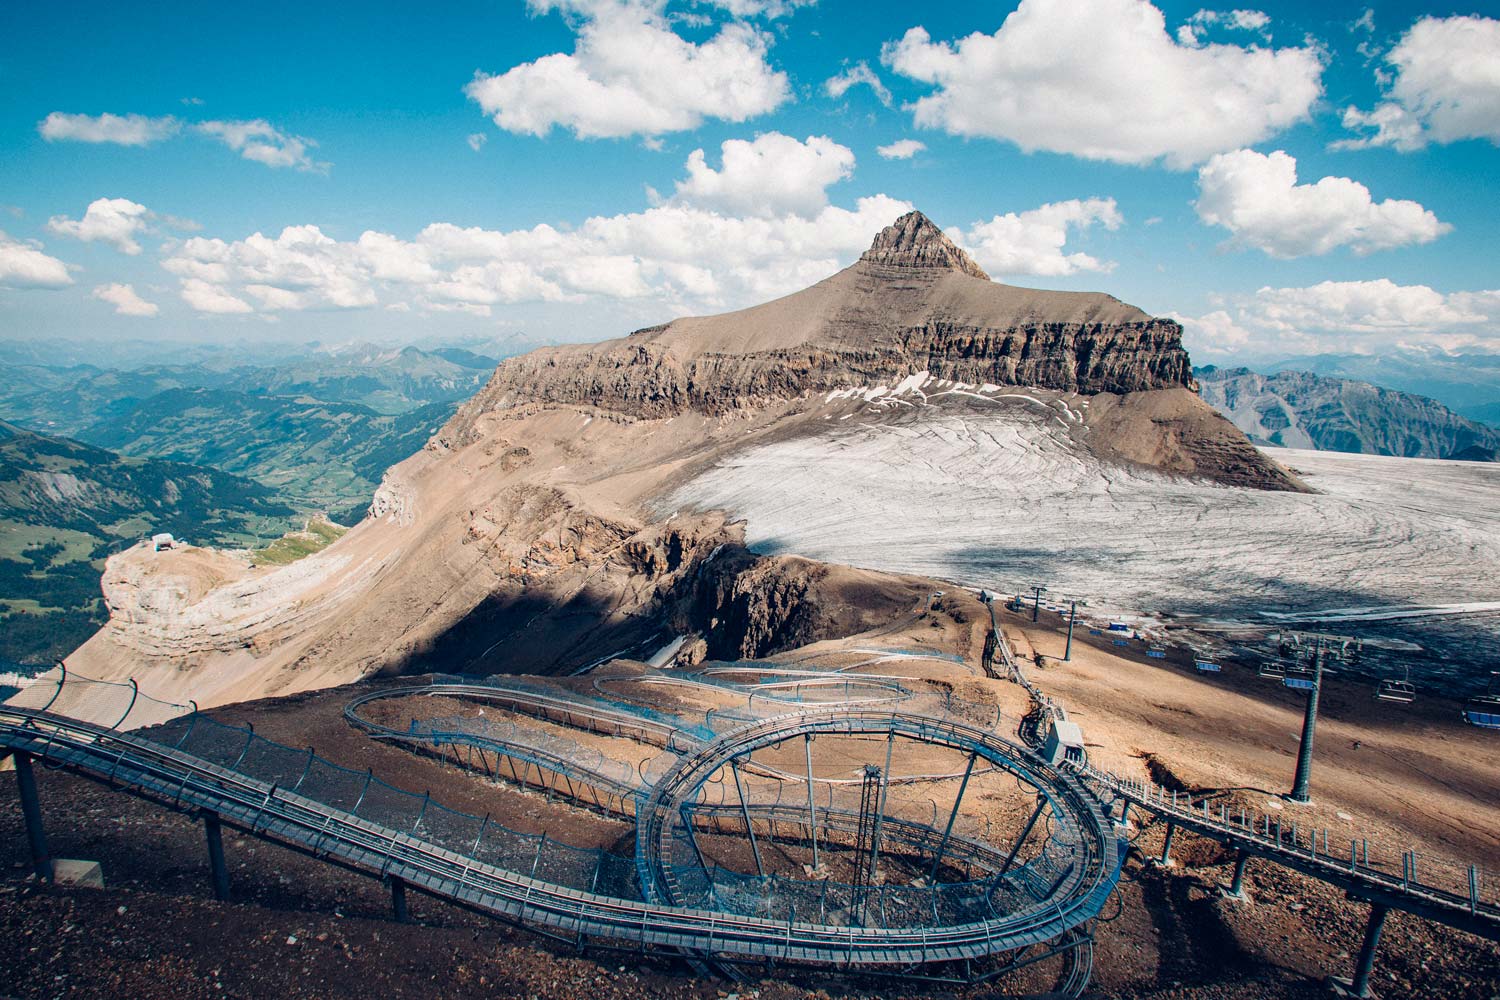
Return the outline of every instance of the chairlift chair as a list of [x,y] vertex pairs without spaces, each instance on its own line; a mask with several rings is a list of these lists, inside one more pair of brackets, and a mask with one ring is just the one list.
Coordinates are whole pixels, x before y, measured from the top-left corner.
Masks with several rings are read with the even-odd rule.
[[1401,678],[1385,678],[1380,681],[1375,693],[1376,699],[1387,702],[1399,704],[1409,704],[1414,701],[1416,692],[1414,687],[1409,678],[1409,666],[1404,666]]
[[1305,691],[1310,691],[1315,687],[1314,672],[1312,668],[1303,663],[1297,663],[1288,667],[1283,678],[1283,684],[1288,688]]
[[1463,712],[1463,718],[1469,724],[1482,728],[1500,730],[1500,672],[1492,672],[1486,694],[1473,697],[1468,701]]
[[1195,661],[1195,666],[1198,671],[1202,673],[1217,673],[1221,672],[1221,668],[1218,663],[1199,659]]
[[1286,670],[1284,665],[1278,661],[1268,659],[1263,661],[1260,665],[1259,670],[1259,676],[1270,679],[1281,680],[1285,678],[1286,674]]

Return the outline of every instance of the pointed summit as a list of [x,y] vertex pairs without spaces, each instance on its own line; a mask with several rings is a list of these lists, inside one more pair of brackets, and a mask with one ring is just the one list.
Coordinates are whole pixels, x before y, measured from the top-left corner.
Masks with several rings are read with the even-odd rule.
[[975,263],[969,255],[955,244],[929,219],[922,213],[914,210],[901,217],[877,235],[870,248],[860,257],[863,261],[888,266],[955,270],[988,281],[990,277]]

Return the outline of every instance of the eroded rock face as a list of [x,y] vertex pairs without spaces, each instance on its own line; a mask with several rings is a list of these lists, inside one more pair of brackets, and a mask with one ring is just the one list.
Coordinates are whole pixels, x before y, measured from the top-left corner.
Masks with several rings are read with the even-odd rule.
[[912,211],[878,233],[869,250],[862,255],[861,260],[873,264],[904,267],[952,269],[987,281],[990,277],[967,254],[948,239],[936,225],[920,212]]
[[856,386],[889,385],[919,371],[960,382],[1031,386],[1066,392],[1097,393],[1195,387],[1178,323],[1150,316],[1105,294],[1031,290],[993,283],[971,259],[922,214],[913,211],[882,232],[858,263],[809,289],[765,305],[720,316],[684,319],[597,345],[560,347],[505,361],[487,387],[462,409],[448,430],[460,443],[473,439],[473,427],[483,414],[530,403],[587,405],[639,418],[666,417],[692,409],[715,415],[763,401]]

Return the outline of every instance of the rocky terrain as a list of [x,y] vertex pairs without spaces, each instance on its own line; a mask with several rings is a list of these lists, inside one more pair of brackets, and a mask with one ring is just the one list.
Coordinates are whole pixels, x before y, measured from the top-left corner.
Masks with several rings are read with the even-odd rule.
[[1195,370],[1202,397],[1232,421],[1255,442],[1288,447],[1407,457],[1493,461],[1500,446],[1500,431],[1459,416],[1440,403],[1425,397],[1386,389],[1364,382],[1289,370],[1266,376],[1245,368],[1225,369],[1210,367]]
[[[734,598],[755,621],[736,633],[764,635],[753,651],[766,652],[782,637],[818,635],[818,619],[799,596],[818,574],[783,558],[742,553],[743,526],[712,510],[664,510],[661,497],[725,457],[758,444],[819,434],[883,395],[897,407],[910,386],[940,380],[954,401],[1001,392],[1073,400],[1067,447],[1090,462],[1280,491],[1306,488],[1195,396],[1179,328],[1105,295],[1025,290],[993,283],[926,218],[914,212],[881,233],[864,259],[804,292],[739,313],[679,320],[600,345],[546,349],[501,363],[490,383],[417,453],[388,471],[364,521],[328,548],[287,567],[266,567],[210,553],[183,552],[147,560],[131,551],[111,561],[103,581],[111,622],[69,661],[88,674],[151,677],[161,695],[214,704],[341,683],[375,672],[436,666],[448,670],[567,670],[671,638],[680,609]],[[713,621],[731,617],[711,611],[699,627],[713,645]]]

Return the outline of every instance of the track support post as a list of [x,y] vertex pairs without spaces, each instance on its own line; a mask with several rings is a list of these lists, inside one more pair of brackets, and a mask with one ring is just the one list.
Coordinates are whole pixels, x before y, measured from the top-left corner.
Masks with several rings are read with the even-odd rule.
[[1333,978],[1332,982],[1338,992],[1349,997],[1368,998],[1373,996],[1369,983],[1389,906],[1378,902],[1372,904],[1363,941],[1356,962],[1352,979]]
[[1245,873],[1250,856],[1245,850],[1241,849],[1237,854],[1234,872],[1231,884],[1226,893],[1228,897],[1239,900],[1245,898],[1243,883]]
[[1173,865],[1170,853],[1177,827],[1174,822],[1169,821],[1167,826],[1161,854],[1159,858],[1159,864],[1164,867],[1169,867]]
[[409,923],[409,914],[406,897],[406,884],[404,880],[395,876],[390,877],[392,909],[393,919],[398,923]]
[[38,879],[51,880],[53,876],[53,867],[47,845],[39,799],[30,754],[17,751],[14,756],[18,787],[33,869]]
[[807,796],[809,831],[812,851],[812,866],[814,873],[820,869],[815,807],[814,802],[814,780],[810,749],[812,739],[811,734],[804,734],[804,744],[807,779]]
[[978,755],[977,753],[971,753],[948,820],[928,877],[929,882],[935,881],[938,871],[954,826],[958,813]]
[[206,811],[202,814],[207,850],[211,872],[212,885],[215,899],[222,902],[230,900],[230,888],[229,877],[223,850],[220,818],[217,813]]
[[730,765],[740,804],[747,835],[753,854],[758,876],[764,876],[765,872],[761,854],[755,835],[750,815],[744,786],[736,759],[731,759]]

